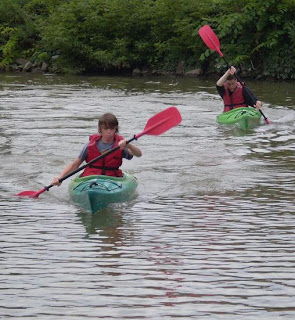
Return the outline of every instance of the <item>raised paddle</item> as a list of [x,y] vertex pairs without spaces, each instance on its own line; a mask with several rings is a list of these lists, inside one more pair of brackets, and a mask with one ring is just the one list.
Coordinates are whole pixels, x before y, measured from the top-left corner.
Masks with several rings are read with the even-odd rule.
[[[204,25],[204,26],[200,28],[198,32],[200,36],[209,49],[211,49],[215,51],[219,54],[219,56],[223,58],[229,68],[231,67],[230,66],[228,62],[225,58],[221,50],[220,49],[220,43],[218,38],[214,32],[209,25]],[[237,79],[245,89],[253,104],[253,106],[256,102],[254,97],[251,91],[245,85],[241,80],[237,74],[236,72],[235,74]],[[266,123],[271,124],[269,120],[262,111],[262,110],[259,109],[259,111],[264,118]]]
[[[159,135],[165,132],[171,128],[179,124],[182,119],[180,114],[177,108],[172,106],[158,113],[148,120],[143,131],[135,135],[126,142],[129,143],[134,140],[136,140],[140,137],[146,134],[149,135]],[[61,182],[70,177],[76,173],[84,169],[88,166],[102,158],[119,149],[120,147],[118,146],[111,149],[105,153],[95,158],[84,165],[71,172],[58,180]],[[24,191],[16,195],[21,196],[37,198],[39,195],[55,185],[51,184],[38,191]]]

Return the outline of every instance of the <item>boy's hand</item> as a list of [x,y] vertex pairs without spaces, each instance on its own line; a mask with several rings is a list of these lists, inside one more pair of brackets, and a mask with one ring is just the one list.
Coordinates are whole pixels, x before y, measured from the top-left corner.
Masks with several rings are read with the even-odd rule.
[[118,144],[118,145],[122,151],[126,146],[127,142],[127,140],[126,139],[123,139],[119,141]]
[[259,110],[259,108],[260,110],[262,106],[262,102],[258,100],[257,100],[255,105],[254,106],[255,108]]

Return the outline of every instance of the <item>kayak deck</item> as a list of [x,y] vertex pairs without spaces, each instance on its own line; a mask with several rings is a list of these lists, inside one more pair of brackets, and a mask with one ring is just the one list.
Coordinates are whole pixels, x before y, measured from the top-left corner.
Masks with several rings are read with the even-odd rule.
[[77,204],[90,212],[94,213],[108,206],[110,203],[123,202],[130,200],[135,193],[138,183],[136,177],[126,173],[124,173],[123,177],[114,177],[102,175],[95,175],[83,177],[78,176],[72,180],[69,186],[69,191],[71,199]]
[[246,130],[254,128],[256,126],[260,125],[261,121],[261,114],[258,109],[253,108],[249,107],[242,107],[240,108],[236,108],[227,112],[220,113],[217,117],[217,123],[225,125],[235,125],[239,128],[243,130]]

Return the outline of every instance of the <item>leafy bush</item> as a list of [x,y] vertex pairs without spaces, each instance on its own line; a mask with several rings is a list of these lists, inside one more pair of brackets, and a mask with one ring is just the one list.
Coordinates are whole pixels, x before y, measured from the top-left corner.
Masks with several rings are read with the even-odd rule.
[[260,74],[281,79],[293,79],[295,75],[295,23],[293,19],[295,12],[295,0],[198,0],[70,0],[0,0],[0,69],[7,70],[18,57],[27,58],[36,63],[49,62],[52,72],[76,73],[115,70],[121,71],[147,67],[162,70],[175,71],[180,61],[184,61],[187,69],[201,67],[207,72],[216,71],[225,67],[224,61],[206,47],[196,32],[202,25],[209,24],[219,37],[222,50],[228,61],[254,75]]
[[[216,32],[221,41],[224,53],[233,65],[238,65],[247,71],[252,70],[253,74],[261,73],[266,76],[285,79],[290,78],[294,78],[295,74],[294,52],[295,52],[294,24],[293,17],[295,13],[295,2],[290,0],[271,0],[267,1],[263,0],[245,0],[237,2],[233,0],[226,1],[218,1],[215,9],[219,14],[205,21],[215,28]],[[202,56],[203,61],[207,58]]]

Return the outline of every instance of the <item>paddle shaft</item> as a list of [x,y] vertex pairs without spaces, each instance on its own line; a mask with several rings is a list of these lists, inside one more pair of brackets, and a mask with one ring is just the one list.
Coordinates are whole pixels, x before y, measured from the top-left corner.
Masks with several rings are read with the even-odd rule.
[[[59,178],[59,182],[61,182],[75,174],[80,171],[84,169],[88,166],[106,156],[119,149],[120,147],[121,146],[117,146],[100,155],[90,161],[84,165],[71,172],[60,179]],[[136,140],[143,135],[153,131],[155,129],[169,120],[170,119],[166,117],[152,125],[145,128],[142,132],[135,135],[133,137],[126,141],[126,145],[134,140]],[[47,190],[53,186],[53,184],[52,184],[47,187],[44,188]],[[174,110],[176,109],[171,109]]]
[[[143,131],[135,135],[130,139],[125,141],[127,144],[134,140],[136,140],[143,135],[147,134],[150,135],[159,135],[180,123],[182,119],[180,114],[176,107],[171,106],[155,115],[148,120]],[[87,163],[71,172],[59,179],[59,182],[61,182],[95,162],[102,158],[119,149],[121,146],[117,146],[98,156]],[[42,193],[54,186],[54,183],[38,191],[24,191],[16,195],[24,196],[36,198]]]
[[[61,182],[65,180],[78,172],[84,169],[88,166],[106,156],[119,149],[120,147],[121,146],[117,146],[113,148],[102,154],[93,159],[84,165],[71,172],[60,179],[59,178],[59,182]],[[134,140],[136,140],[143,135],[148,133],[154,129],[162,124],[164,124],[168,119],[169,118],[165,118],[160,121],[149,127],[140,133],[136,135],[133,136],[133,137],[126,141],[126,145]],[[47,190],[48,190],[55,185],[52,184],[44,188]]]

